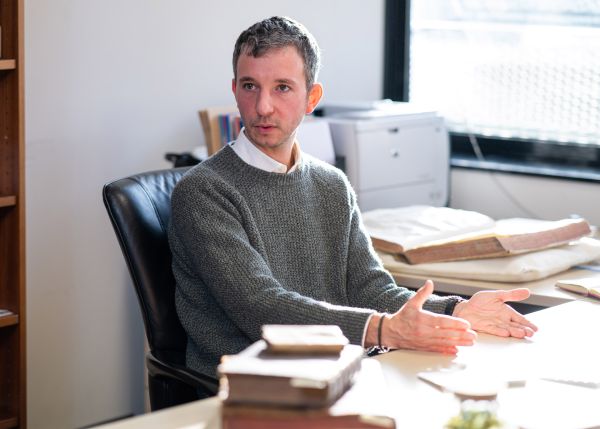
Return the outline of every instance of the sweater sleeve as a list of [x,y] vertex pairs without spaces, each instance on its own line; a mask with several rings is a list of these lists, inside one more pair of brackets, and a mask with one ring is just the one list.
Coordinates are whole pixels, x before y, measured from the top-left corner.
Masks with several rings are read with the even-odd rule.
[[[384,267],[373,247],[370,239],[364,227],[354,193],[350,188],[351,216],[347,271],[349,299],[353,306],[373,308],[380,312],[395,313],[415,293],[404,287],[396,285],[394,279]],[[424,309],[437,313],[445,314],[456,305],[455,297],[441,297],[433,295],[424,303]]]
[[206,288],[230,320],[252,341],[260,339],[260,329],[263,324],[337,324],[352,343],[360,344],[365,323],[374,310],[332,304],[307,297],[283,287],[272,274],[261,239],[251,214],[243,199],[232,186],[225,184],[214,185],[213,181],[201,180],[182,180],[173,193],[170,238],[174,262],[182,266],[175,270],[181,295],[190,302],[188,307],[201,310],[203,303],[197,300],[196,288]]

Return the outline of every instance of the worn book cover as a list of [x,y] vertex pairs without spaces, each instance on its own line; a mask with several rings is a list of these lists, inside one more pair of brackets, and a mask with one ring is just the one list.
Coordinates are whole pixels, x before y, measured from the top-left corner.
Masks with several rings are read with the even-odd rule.
[[353,385],[344,395],[331,406],[319,408],[305,409],[278,407],[240,405],[224,404],[222,408],[222,429],[289,429],[342,428],[346,429],[363,428],[396,428],[393,416],[394,406],[379,363],[372,359],[365,359]]
[[335,325],[264,325],[262,328],[262,337],[267,344],[268,351],[274,353],[326,354],[339,354],[345,346],[349,344],[349,340],[344,336],[339,326]]
[[312,355],[303,353],[299,354],[286,354],[268,353],[265,341],[260,340],[237,355],[225,356],[218,368],[221,377],[219,394],[225,403],[265,404],[304,407],[320,407],[331,404],[341,396],[352,384],[354,376],[359,369],[364,352],[362,347],[348,344],[339,354],[327,355],[320,354]]
[[[535,251],[568,243],[591,234],[589,223],[584,219],[566,219],[555,221],[516,218],[499,220],[491,223],[480,217],[474,212],[444,208],[432,208],[425,210],[408,213],[401,210],[397,212],[390,211],[386,213],[389,229],[386,234],[386,216],[379,215],[375,223],[367,212],[365,216],[365,225],[375,248],[385,252],[394,254],[411,264],[497,257]],[[445,222],[440,221],[440,217],[447,217]],[[416,216],[416,220],[409,217]]]

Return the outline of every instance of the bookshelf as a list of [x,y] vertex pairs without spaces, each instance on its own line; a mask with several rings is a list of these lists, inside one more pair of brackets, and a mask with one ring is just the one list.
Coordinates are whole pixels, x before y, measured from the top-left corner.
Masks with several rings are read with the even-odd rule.
[[0,0],[0,23],[1,39],[0,62],[0,429],[17,428],[26,428],[26,421],[25,324],[25,218],[24,153],[24,78],[23,65],[24,53],[23,26],[24,0]]

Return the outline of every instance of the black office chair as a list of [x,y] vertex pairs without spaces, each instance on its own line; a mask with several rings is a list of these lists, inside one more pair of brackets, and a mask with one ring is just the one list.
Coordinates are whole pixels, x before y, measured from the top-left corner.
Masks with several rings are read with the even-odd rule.
[[103,186],[103,199],[130,273],[140,305],[145,327],[145,331],[150,349],[146,356],[148,374],[151,409],[156,410],[215,395],[218,387],[217,380],[194,371],[185,367],[186,334],[176,314],[174,297],[175,281],[171,266],[172,257],[167,238],[167,229],[171,213],[171,192],[188,167],[142,173],[112,182]]

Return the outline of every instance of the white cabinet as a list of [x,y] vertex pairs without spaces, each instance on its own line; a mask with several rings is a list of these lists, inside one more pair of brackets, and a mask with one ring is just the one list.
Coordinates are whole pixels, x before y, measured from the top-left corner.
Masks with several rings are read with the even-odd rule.
[[447,204],[449,181],[449,141],[442,117],[432,112],[418,114],[368,119],[329,119],[336,155],[345,157],[345,165],[346,173],[358,196],[358,204],[363,211],[378,208],[385,208],[419,204],[442,206]]

